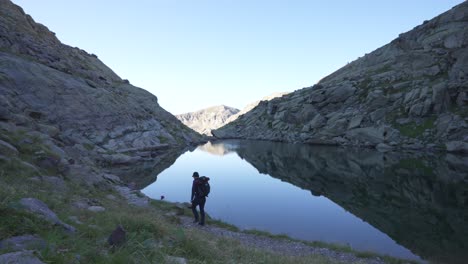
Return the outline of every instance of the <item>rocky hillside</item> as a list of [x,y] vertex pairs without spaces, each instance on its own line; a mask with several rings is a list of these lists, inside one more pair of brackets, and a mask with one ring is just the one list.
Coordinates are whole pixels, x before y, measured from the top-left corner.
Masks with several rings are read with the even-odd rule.
[[194,130],[202,134],[211,135],[211,130],[218,128],[224,125],[230,116],[234,115],[241,110],[223,105],[219,105],[200,110],[199,111],[181,114],[175,116],[183,123]]
[[351,145],[374,147],[384,150],[395,148],[416,149],[426,148],[430,149],[437,148],[453,151],[468,152],[468,48],[468,2],[465,2],[399,36],[390,43],[360,58],[321,80],[318,84],[267,102],[262,102],[255,108],[235,121],[213,132],[214,136],[221,138],[240,138],[318,144]]
[[145,90],[132,86],[127,80],[123,80],[95,56],[79,49],[62,44],[53,33],[44,26],[37,23],[19,7],[8,0],[0,0],[0,102],[0,127],[2,131],[2,140],[10,144],[14,140],[4,135],[21,133],[33,135],[49,145],[64,160],[72,158],[90,161],[97,160],[114,163],[118,163],[138,160],[149,155],[149,152],[175,146],[185,146],[201,141],[201,136],[185,126],[173,116],[158,105],[157,98]]

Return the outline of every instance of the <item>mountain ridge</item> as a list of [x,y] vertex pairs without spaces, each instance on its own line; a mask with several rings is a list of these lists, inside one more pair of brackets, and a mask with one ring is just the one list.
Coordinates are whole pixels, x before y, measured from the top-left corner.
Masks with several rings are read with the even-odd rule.
[[218,128],[225,124],[226,120],[231,116],[239,112],[240,110],[235,108],[223,105],[218,105],[202,109],[192,112],[180,114],[176,116],[182,123],[196,131],[201,134],[211,136],[211,130]]
[[367,147],[377,147],[384,151],[395,149],[445,149],[458,152],[468,152],[467,123],[468,110],[467,81],[468,55],[466,50],[468,39],[468,3],[465,2],[399,36],[388,44],[350,63],[325,77],[316,85],[298,90],[279,99],[264,102],[235,121],[213,132],[214,136],[220,138],[241,138],[313,144],[352,145]]
[[251,110],[255,107],[262,101],[267,101],[277,97],[284,96],[288,92],[277,92],[264,97],[257,101],[251,103],[246,106],[241,110],[231,107],[223,105],[214,106],[195,111],[177,115],[176,116],[179,120],[189,127],[193,129],[199,133],[207,135],[212,136],[211,130],[219,128],[235,120],[240,116],[246,113]]

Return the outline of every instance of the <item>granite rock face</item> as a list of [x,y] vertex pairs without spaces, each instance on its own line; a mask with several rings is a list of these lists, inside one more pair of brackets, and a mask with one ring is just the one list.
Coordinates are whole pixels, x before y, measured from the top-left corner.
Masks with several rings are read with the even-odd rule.
[[467,142],[468,128],[468,47],[468,3],[465,2],[399,36],[390,43],[352,62],[321,80],[318,84],[269,101],[263,101],[255,108],[222,128],[213,131],[213,135],[219,138],[239,138],[316,144],[353,145],[374,147],[382,143],[397,148],[415,149],[428,148],[438,148],[445,149],[445,143],[452,141]]
[[159,106],[156,96],[123,80],[95,56],[79,49],[62,44],[55,35],[44,26],[37,23],[19,7],[8,0],[0,0],[0,102],[0,121],[24,127],[28,130],[42,133],[49,139],[58,140],[66,146],[81,145],[89,152],[101,153],[156,148],[162,145],[169,146],[193,144],[201,140],[201,136],[185,126],[172,115]]

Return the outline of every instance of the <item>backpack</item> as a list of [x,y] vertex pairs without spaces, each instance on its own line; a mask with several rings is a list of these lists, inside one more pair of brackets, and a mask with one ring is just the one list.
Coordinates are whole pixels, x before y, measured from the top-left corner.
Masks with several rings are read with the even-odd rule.
[[208,197],[208,195],[210,192],[210,186],[209,182],[210,178],[205,176],[201,176],[199,179],[198,190],[198,195],[202,197]]

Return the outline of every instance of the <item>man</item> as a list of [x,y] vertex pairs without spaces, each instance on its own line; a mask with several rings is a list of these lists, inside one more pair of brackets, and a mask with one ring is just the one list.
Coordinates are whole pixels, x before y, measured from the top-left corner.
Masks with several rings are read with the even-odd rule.
[[[206,198],[204,194],[200,193],[200,186],[203,182],[200,179],[198,172],[194,172],[192,176],[193,178],[192,190],[191,195],[191,200],[192,206],[191,208],[194,215],[194,223],[198,222],[199,225],[203,226],[205,223],[205,215],[204,208],[206,200]],[[199,222],[199,217],[198,213],[196,209],[197,206],[199,206],[201,218]]]

